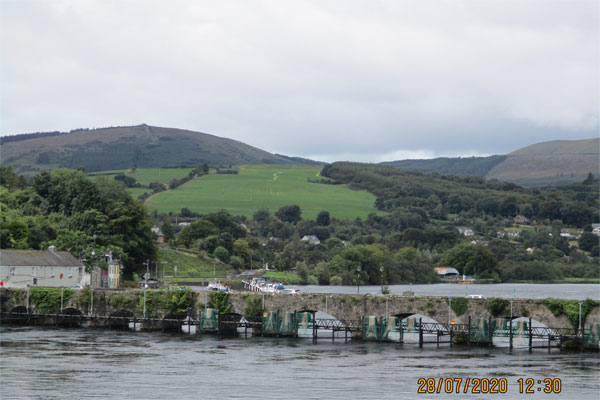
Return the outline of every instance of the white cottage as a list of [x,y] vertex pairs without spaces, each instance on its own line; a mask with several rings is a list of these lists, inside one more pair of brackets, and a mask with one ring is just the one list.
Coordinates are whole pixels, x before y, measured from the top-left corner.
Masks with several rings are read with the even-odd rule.
[[30,286],[57,287],[68,287],[80,285],[85,275],[85,266],[68,252],[62,251],[57,251],[54,246],[50,246],[48,250],[8,250],[4,249],[0,250],[0,284],[6,287],[23,288]]

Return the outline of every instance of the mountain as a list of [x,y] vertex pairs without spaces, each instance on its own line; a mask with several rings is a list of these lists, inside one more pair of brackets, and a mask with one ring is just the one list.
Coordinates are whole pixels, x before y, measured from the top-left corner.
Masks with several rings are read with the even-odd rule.
[[495,155],[487,157],[445,158],[438,158],[427,160],[405,160],[386,162],[380,164],[406,170],[412,170],[429,173],[434,172],[444,175],[477,176],[487,179],[496,179],[515,183],[526,186],[534,186],[563,184],[583,181],[589,172],[598,175],[600,167],[600,138],[580,140],[557,140],[530,145],[505,155]]
[[599,158],[600,154],[600,138],[567,141],[563,140],[544,142],[528,146],[508,154],[507,158],[493,168],[486,174],[486,178],[512,182],[527,186],[535,186],[545,184],[560,184],[583,181],[589,172],[598,175],[600,167]]
[[99,129],[81,129],[68,132],[50,132],[0,137],[1,165],[10,165],[19,173],[31,174],[43,170],[58,168],[84,168],[87,172],[138,167],[163,167],[209,165],[272,164],[314,164],[314,161],[273,154],[238,141],[195,131],[151,126],[144,124],[136,126],[103,128]]

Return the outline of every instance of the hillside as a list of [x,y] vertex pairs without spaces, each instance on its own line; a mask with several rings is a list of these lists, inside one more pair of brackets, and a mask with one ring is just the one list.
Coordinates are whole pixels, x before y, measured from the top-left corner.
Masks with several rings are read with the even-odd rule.
[[426,160],[405,160],[385,162],[379,164],[397,168],[403,170],[410,170],[428,173],[438,173],[444,175],[473,176],[485,177],[487,172],[506,159],[507,156],[497,155],[486,157],[471,157],[461,158],[463,157],[453,158],[443,157]]
[[307,164],[313,161],[276,155],[248,145],[241,142],[204,133],[171,128],[155,127],[143,124],[138,126],[108,128],[88,130],[77,130],[66,133],[55,132],[9,136],[1,138],[1,165],[10,165],[19,173],[33,174],[39,171],[60,168],[82,168],[89,172],[129,168],[133,166],[149,168],[183,166],[197,166],[205,163],[209,165],[256,164]]
[[595,139],[575,140],[559,140],[537,143],[520,149],[508,154],[510,156],[521,156],[544,155],[598,155],[599,151],[600,139],[594,138]]
[[476,176],[488,179],[496,179],[526,186],[556,185],[583,181],[590,171],[596,175],[600,169],[599,158],[599,150],[600,138],[592,139],[568,141],[562,140],[544,142],[528,146],[505,155],[495,155],[487,157],[453,158],[438,158],[427,160],[405,160],[385,162],[380,165],[391,166],[402,170],[417,171],[427,173],[435,172],[443,175]]
[[205,214],[225,209],[232,214],[250,217],[260,208],[268,208],[273,213],[283,206],[294,204],[299,205],[302,211],[302,217],[306,219],[314,219],[321,210],[329,210],[333,217],[343,219],[366,218],[369,214],[376,211],[374,205],[375,197],[365,191],[350,190],[346,185],[331,185],[308,182],[308,180],[318,180],[321,166],[279,165],[248,165],[239,167],[239,174],[209,174],[193,180],[173,190],[159,193],[147,201],[149,209],[160,213],[179,212],[183,207],[193,212]]
[[599,150],[600,138],[593,139],[570,141],[553,141],[540,143],[522,148],[509,154],[507,158],[488,172],[485,178],[514,182],[522,185],[535,186],[547,184],[562,184],[582,181],[590,171],[597,175],[600,168],[599,157]]

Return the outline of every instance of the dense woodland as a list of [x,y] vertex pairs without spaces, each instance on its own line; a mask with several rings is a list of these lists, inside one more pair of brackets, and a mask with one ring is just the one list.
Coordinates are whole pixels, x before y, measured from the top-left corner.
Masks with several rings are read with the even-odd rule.
[[[334,163],[323,168],[321,181],[313,184],[346,184],[357,190],[367,190],[376,196],[376,205],[382,215],[371,214],[366,220],[339,220],[331,217],[329,210],[323,210],[315,220],[303,219],[300,207],[292,204],[276,210],[258,209],[251,218],[231,216],[226,210],[201,216],[183,208],[179,213],[149,215],[145,207],[126,192],[126,182],[109,179],[90,180],[83,173],[67,170],[46,172],[28,180],[3,167],[1,171],[1,244],[3,248],[43,248],[52,244],[90,261],[92,250],[96,255],[109,248],[124,260],[127,274],[144,269],[143,262],[156,259],[155,238],[149,229],[152,223],[159,225],[170,247],[215,257],[239,270],[268,264],[280,271],[294,271],[302,283],[343,285],[364,284],[389,284],[405,282],[434,282],[438,280],[432,268],[436,266],[453,266],[462,273],[490,281],[555,281],[567,278],[600,278],[598,252],[599,238],[591,232],[591,223],[598,222],[599,180],[591,174],[580,184],[543,188],[525,189],[514,184],[471,177],[445,176],[404,171],[384,166],[349,163]],[[531,220],[531,225],[516,226],[512,218],[521,214]],[[457,227],[469,227],[474,236],[462,236]],[[560,236],[567,227],[576,234],[579,239]],[[301,238],[315,235],[321,243],[313,245]],[[518,232],[518,236],[499,237],[498,231]],[[185,227],[175,223],[186,220],[192,222]]]
[[143,204],[133,199],[125,189],[125,185],[112,179],[103,179],[91,180],[82,172],[62,169],[39,174],[29,181],[15,174],[10,167],[0,167],[0,244],[2,248],[27,249],[43,249],[53,244],[60,250],[68,251],[89,265],[103,265],[105,252],[109,250],[124,263],[126,277],[131,277],[133,272],[142,268],[143,263],[156,258],[155,238],[150,230],[151,222],[147,210]]

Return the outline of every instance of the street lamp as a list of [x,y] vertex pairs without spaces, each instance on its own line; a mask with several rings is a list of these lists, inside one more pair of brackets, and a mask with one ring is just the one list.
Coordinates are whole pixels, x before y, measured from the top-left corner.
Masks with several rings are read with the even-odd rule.
[[581,319],[582,311],[582,301],[579,301],[579,320],[578,329],[578,333],[581,332],[582,326],[582,317]]
[[358,266],[356,272],[357,270],[357,294],[359,294],[360,288],[360,276],[361,268],[362,267]]
[[384,277],[384,267],[382,266],[380,267],[381,283],[381,291],[382,295],[384,291],[383,285]]

